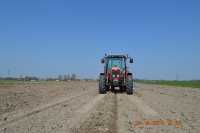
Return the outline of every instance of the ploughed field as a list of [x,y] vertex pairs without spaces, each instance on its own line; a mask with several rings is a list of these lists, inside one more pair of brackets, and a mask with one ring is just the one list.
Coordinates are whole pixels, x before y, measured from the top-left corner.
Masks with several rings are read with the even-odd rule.
[[26,84],[0,85],[0,133],[147,133],[163,132],[166,133],[170,132],[181,133],[200,133],[200,89],[182,88],[165,86],[142,84],[135,84],[135,91],[133,95],[128,95],[125,93],[116,93],[116,94],[109,92],[106,94],[98,94],[98,83],[94,81],[71,81],[67,82],[45,82],[33,84]]

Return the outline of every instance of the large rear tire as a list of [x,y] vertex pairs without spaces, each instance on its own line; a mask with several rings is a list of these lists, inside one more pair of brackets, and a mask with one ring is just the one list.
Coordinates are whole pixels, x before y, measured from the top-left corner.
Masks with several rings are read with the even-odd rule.
[[127,78],[126,89],[126,91],[128,95],[132,95],[133,93],[133,78],[132,74],[129,74]]
[[105,75],[102,73],[101,72],[99,79],[99,93],[101,94],[105,94],[106,92],[106,88],[105,79]]

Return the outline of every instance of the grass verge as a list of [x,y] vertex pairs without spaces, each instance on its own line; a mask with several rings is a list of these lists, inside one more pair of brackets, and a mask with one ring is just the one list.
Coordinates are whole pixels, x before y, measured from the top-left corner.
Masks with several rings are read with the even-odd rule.
[[42,81],[37,82],[39,81],[29,81],[15,80],[0,80],[0,85],[4,85],[2,86],[6,85],[5,86],[9,85],[13,85],[24,84],[39,83]]
[[134,82],[140,83],[151,84],[164,85],[171,86],[186,87],[196,88],[200,88],[200,80],[196,80],[184,81],[168,80],[137,80]]

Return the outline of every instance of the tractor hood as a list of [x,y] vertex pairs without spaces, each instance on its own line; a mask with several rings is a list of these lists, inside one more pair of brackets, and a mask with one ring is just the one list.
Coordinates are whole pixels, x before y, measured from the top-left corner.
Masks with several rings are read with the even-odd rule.
[[121,69],[118,67],[112,67],[111,72],[112,74],[112,78],[110,79],[117,81],[121,80],[120,79],[120,77]]

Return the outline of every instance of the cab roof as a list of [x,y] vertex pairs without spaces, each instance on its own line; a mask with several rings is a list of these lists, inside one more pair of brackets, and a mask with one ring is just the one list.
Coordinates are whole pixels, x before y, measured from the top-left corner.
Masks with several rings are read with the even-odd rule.
[[129,56],[125,55],[107,55],[104,57],[109,58],[127,58]]

